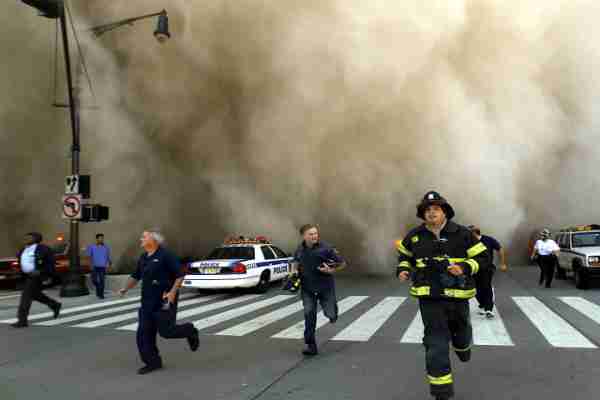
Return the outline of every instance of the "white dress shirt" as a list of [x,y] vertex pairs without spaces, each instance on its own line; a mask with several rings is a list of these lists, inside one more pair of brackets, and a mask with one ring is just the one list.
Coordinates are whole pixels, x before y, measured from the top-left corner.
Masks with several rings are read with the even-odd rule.
[[535,249],[536,249],[538,254],[542,256],[545,256],[550,255],[555,251],[561,250],[557,244],[554,240],[550,239],[547,240],[538,240],[535,245]]
[[21,255],[20,260],[21,269],[23,273],[32,273],[35,269],[35,252],[37,248],[37,243],[29,246],[24,249]]

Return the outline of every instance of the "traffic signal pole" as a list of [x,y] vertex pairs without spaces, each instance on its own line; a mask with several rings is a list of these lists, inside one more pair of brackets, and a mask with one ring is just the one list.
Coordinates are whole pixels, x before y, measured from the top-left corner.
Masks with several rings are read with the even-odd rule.
[[[61,4],[61,9],[59,14],[66,69],[69,105],[72,132],[71,163],[72,175],[78,176],[80,168],[80,135],[79,106],[78,97],[74,93],[70,57],[66,16],[64,4]],[[81,268],[79,234],[79,222],[76,218],[69,221],[70,227],[69,252],[69,272],[60,292],[60,297],[75,297],[88,295],[89,293],[85,277]]]

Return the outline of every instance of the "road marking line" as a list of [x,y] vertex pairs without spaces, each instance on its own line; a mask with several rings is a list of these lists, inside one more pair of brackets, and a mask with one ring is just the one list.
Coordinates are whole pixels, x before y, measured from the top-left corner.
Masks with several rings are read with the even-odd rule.
[[424,334],[424,327],[421,315],[419,309],[416,314],[408,328],[404,334],[401,340],[402,343],[422,343]]
[[566,348],[595,348],[597,347],[566,321],[554,312],[538,299],[534,297],[512,297],[513,300],[521,310],[552,346]]
[[[292,339],[301,339],[304,335],[304,321],[299,321],[299,322],[284,330],[272,336],[273,338]],[[337,315],[341,315],[357,305],[361,302],[368,298],[368,296],[350,296],[345,298],[338,303],[339,310]],[[330,321],[321,310],[317,317],[316,329],[320,328]]]
[[20,294],[16,294],[18,295],[12,295],[4,296],[0,297],[0,301],[2,300],[15,298],[20,297]]
[[402,304],[406,299],[406,297],[387,297],[370,309],[352,323],[336,336],[331,339],[334,340],[356,341],[365,342],[369,340],[394,313]]
[[471,322],[473,331],[474,343],[476,345],[501,346],[515,346],[502,320],[497,308],[495,310],[495,317],[491,319],[478,315],[478,303],[476,299],[470,299]]
[[[180,319],[216,310],[240,303],[255,299],[262,296],[258,295],[251,295],[247,296],[244,296],[232,298],[223,301],[194,308],[182,311],[177,313],[177,318]],[[138,326],[138,322],[126,325],[115,328],[121,330],[136,331]]]
[[295,313],[302,311],[303,307],[302,300],[267,314],[266,314],[224,330],[220,332],[216,333],[216,335],[236,336],[243,336],[258,330],[270,324],[285,318]]
[[201,330],[244,315],[262,308],[290,299],[290,295],[279,295],[256,302],[218,314],[207,317],[193,322],[194,326],[199,330]]
[[583,298],[579,297],[559,297],[559,299],[574,309],[595,322],[600,324],[600,306],[597,305]]
[[[71,322],[90,318],[91,317],[109,314],[113,313],[115,311],[123,311],[135,308],[139,308],[139,304],[135,304],[112,309],[99,311],[92,313],[82,314],[67,318],[47,321],[41,323],[38,325],[55,325],[67,322]],[[138,313],[136,310],[135,312],[127,313],[88,322],[76,325],[73,327],[84,328],[91,328],[103,326],[118,322],[127,321],[125,320],[137,318]],[[208,302],[218,297],[216,296],[209,296],[207,297],[200,297],[179,302],[177,307],[182,307],[195,304]]]
[[[140,300],[140,295],[135,297],[103,302],[96,303],[89,305],[74,307],[61,310],[61,315],[66,315],[82,311],[91,310],[110,306],[120,304],[135,302]],[[28,316],[29,321],[42,319],[46,318],[53,317],[54,313],[52,311]],[[17,322],[17,319],[8,319],[4,320],[0,320],[0,323],[12,323]]]

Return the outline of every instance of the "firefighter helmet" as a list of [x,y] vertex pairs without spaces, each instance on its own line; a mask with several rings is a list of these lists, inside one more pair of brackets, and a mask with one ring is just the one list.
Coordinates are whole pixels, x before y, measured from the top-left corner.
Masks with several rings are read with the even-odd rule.
[[417,217],[425,220],[425,211],[428,206],[433,205],[437,205],[441,207],[445,214],[448,220],[452,219],[456,215],[452,207],[445,198],[441,196],[438,192],[434,191],[430,191],[425,194],[422,200],[417,206]]

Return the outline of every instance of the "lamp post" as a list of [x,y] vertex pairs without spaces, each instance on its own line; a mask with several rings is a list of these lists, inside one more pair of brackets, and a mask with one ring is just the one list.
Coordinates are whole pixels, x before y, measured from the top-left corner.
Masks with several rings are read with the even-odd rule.
[[[26,4],[36,8],[42,16],[52,19],[59,19],[62,33],[62,40],[66,70],[67,84],[72,135],[71,154],[71,175],[79,175],[80,169],[80,153],[81,149],[80,141],[79,104],[78,96],[74,94],[65,8],[64,0],[21,0]],[[72,297],[88,295],[89,291],[80,263],[79,220],[72,218],[69,222],[70,228],[69,256],[70,264],[70,270],[68,276],[61,289],[60,297]],[[136,17],[98,26],[90,29],[97,36],[124,25],[130,25],[135,21],[158,16],[158,22],[154,35],[160,43],[170,38],[168,23],[168,17],[165,9],[160,12]]]

